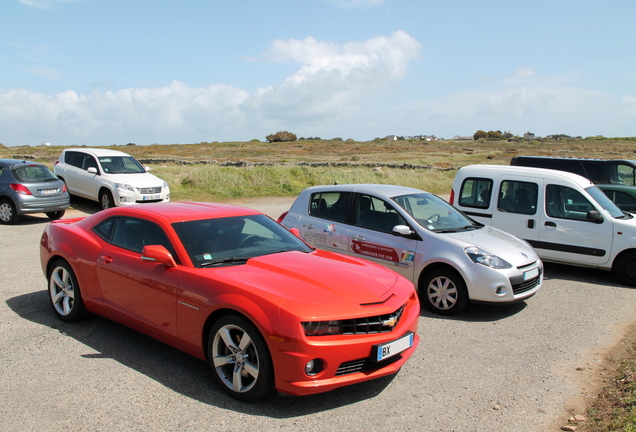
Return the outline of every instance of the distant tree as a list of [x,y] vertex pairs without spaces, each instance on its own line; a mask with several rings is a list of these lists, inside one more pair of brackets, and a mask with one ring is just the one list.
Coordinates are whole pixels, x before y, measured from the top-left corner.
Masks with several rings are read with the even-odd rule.
[[486,138],[488,137],[488,133],[482,130],[478,130],[473,136],[474,140],[477,140],[482,138]]
[[492,130],[487,133],[487,138],[492,139],[503,139],[503,136],[501,132],[499,131],[492,131]]
[[280,131],[275,134],[271,134],[267,136],[266,135],[266,140],[271,143],[274,142],[285,142],[296,141],[298,137],[294,134],[290,132],[286,131]]

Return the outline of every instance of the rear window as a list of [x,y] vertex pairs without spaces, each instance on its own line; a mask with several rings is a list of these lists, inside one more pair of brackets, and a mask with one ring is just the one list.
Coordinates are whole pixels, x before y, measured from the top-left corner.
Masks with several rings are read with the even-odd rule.
[[316,193],[311,196],[309,214],[313,216],[340,222],[346,222],[348,209],[351,195],[351,192],[319,192],[321,193]]
[[12,169],[13,174],[17,180],[24,183],[33,182],[39,182],[43,181],[54,180],[58,178],[45,166],[41,165],[25,165],[23,166],[19,166]]

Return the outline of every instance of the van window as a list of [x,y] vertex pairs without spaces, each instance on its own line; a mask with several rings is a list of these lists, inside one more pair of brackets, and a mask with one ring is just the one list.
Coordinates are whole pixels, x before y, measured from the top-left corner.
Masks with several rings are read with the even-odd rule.
[[321,193],[317,193],[312,195],[310,202],[309,214],[314,216],[336,221],[346,223],[347,215],[351,192],[325,192]]
[[633,166],[624,164],[613,164],[609,166],[609,184],[623,184],[631,186],[636,186],[635,177],[635,171]]
[[492,191],[492,186],[493,182],[492,179],[480,178],[466,178],[461,186],[458,203],[460,206],[480,208],[488,208],[490,204]]
[[576,190],[565,186],[553,185],[548,185],[546,189],[546,214],[551,217],[575,220],[587,220],[587,212],[591,210],[595,210],[595,207],[590,203],[586,197]]
[[537,205],[538,187],[537,183],[506,180],[501,182],[497,207],[501,211],[512,213],[531,215],[536,214]]

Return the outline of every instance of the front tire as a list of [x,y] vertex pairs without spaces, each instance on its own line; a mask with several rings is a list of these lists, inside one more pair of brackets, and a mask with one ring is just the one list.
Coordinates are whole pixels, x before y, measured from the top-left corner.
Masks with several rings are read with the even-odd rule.
[[10,199],[4,199],[0,201],[0,223],[9,225],[14,224],[18,221],[21,216],[17,214],[16,207]]
[[466,285],[462,277],[456,272],[452,270],[444,268],[440,268],[432,271],[422,280],[419,287],[420,297],[425,307],[430,310],[439,314],[446,315],[453,315],[461,312],[468,305],[469,301]]
[[59,319],[66,322],[72,322],[82,319],[86,314],[86,309],[83,303],[77,279],[70,265],[64,260],[59,259],[54,262],[48,275],[49,293],[49,298],[52,308]]
[[620,256],[615,262],[613,266],[613,270],[615,275],[620,282],[625,285],[629,286],[636,287],[636,252],[629,252]]
[[99,199],[102,209],[107,209],[115,206],[112,194],[109,190],[105,190],[101,192],[100,193]]
[[245,401],[263,398],[274,390],[274,374],[271,359],[267,345],[257,328],[246,318],[236,315],[228,315],[219,319],[213,326],[209,334],[208,343],[208,360],[212,369],[214,379],[228,394],[237,399]]

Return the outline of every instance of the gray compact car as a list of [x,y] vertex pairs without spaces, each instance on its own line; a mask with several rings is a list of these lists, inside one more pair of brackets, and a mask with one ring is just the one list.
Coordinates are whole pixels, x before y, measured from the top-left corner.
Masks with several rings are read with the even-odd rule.
[[65,183],[57,178],[46,165],[28,161],[8,159],[0,159],[0,224],[12,224],[18,221],[21,215],[35,213],[44,213],[51,219],[59,219],[64,215],[65,211],[70,205],[70,198]]
[[410,279],[418,289],[423,305],[434,312],[447,315],[459,313],[469,303],[507,304],[528,299],[541,288],[543,276],[543,265],[532,248],[520,239],[497,229],[474,222],[439,197],[421,190],[400,186],[372,184],[316,186],[303,190],[290,210],[279,217],[279,222],[289,229],[297,228],[303,240],[315,247],[365,259],[381,264]]

